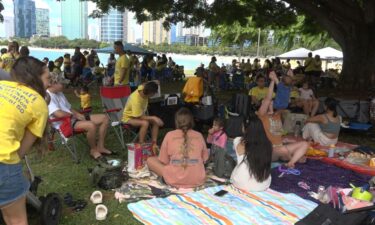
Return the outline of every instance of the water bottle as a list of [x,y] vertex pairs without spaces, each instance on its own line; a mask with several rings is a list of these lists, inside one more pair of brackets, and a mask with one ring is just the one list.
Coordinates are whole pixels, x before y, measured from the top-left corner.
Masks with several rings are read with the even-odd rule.
[[335,147],[336,149],[335,145],[330,145],[328,153],[328,157],[331,158],[333,158],[335,153]]
[[297,121],[294,128],[294,135],[295,137],[299,137],[301,132],[301,122],[299,121]]

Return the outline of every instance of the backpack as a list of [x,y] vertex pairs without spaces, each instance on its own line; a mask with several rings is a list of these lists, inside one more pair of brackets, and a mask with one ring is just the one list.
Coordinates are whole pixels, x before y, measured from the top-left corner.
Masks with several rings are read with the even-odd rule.
[[214,175],[221,178],[230,178],[233,170],[235,168],[236,164],[235,160],[228,154],[224,148],[221,148],[215,145],[212,145],[211,147],[213,151],[213,160],[214,164],[213,171]]
[[89,170],[90,174],[90,179],[93,186],[96,187],[103,188],[101,189],[108,190],[113,189],[121,187],[122,183],[128,179],[128,176],[122,170],[121,162],[119,165],[114,166],[103,162],[99,162],[99,164],[91,170]]
[[366,212],[358,212],[347,214],[343,214],[338,211],[330,206],[331,205],[323,204],[319,204],[315,209],[304,218],[296,223],[294,224],[297,225],[360,225],[365,223],[362,223],[366,220],[367,214]]

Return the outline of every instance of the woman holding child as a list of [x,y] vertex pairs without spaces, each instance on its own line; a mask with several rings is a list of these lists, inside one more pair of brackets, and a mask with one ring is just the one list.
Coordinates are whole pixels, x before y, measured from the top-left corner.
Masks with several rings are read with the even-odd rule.
[[175,116],[176,130],[167,133],[160,148],[160,153],[158,157],[148,157],[147,164],[150,170],[162,177],[167,184],[179,188],[192,188],[204,184],[206,175],[204,164],[208,158],[208,153],[205,141],[201,133],[193,130],[194,124],[193,116],[189,109],[183,108],[177,112]]

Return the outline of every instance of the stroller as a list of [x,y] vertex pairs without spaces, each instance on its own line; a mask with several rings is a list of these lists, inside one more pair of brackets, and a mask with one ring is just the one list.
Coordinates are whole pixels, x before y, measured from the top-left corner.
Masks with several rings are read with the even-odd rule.
[[37,192],[38,186],[43,180],[39,177],[34,175],[31,169],[29,161],[26,155],[25,160],[28,171],[30,178],[31,185],[29,191],[26,196],[27,200],[27,205],[30,206],[38,212],[40,217],[40,223],[38,224],[45,225],[55,225],[59,224],[59,222],[62,212],[62,205],[60,197],[57,193],[50,193],[45,196],[37,197]]

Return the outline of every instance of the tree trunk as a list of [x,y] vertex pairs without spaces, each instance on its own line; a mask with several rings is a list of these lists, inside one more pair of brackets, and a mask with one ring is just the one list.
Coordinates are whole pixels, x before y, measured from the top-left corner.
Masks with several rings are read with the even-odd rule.
[[340,80],[340,89],[345,90],[355,90],[366,91],[370,86],[374,85],[373,76],[375,72],[375,40],[369,35],[369,31],[365,32],[363,29],[358,29],[357,32],[348,33],[345,38],[344,46],[340,46],[342,47],[344,59],[343,60],[343,66],[341,75]]

